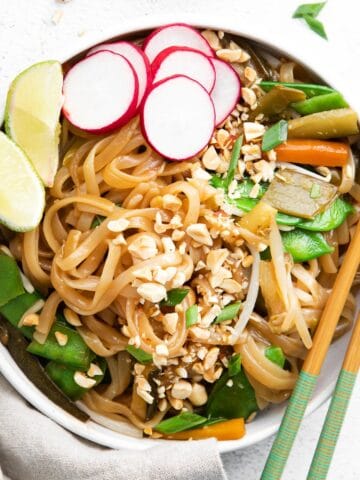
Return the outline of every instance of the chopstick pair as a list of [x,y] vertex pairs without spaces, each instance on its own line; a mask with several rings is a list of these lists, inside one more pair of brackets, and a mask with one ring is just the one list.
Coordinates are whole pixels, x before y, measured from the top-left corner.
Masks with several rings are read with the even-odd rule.
[[[280,480],[297,433],[304,415],[306,407],[311,397],[332,339],[337,324],[344,306],[354,278],[360,262],[360,222],[358,222],[355,232],[345,256],[318,325],[313,341],[313,345],[308,353],[286,410],[280,427],[262,473],[261,480]],[[349,345],[331,404],[309,473],[308,479],[317,480],[325,479],[351,394],[359,364],[359,343],[360,329],[358,320]]]

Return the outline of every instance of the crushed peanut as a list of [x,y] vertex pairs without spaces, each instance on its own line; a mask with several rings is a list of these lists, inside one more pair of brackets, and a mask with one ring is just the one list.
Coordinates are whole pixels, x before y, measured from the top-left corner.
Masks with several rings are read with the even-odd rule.
[[56,330],[54,334],[57,342],[60,346],[64,346],[66,345],[68,341],[68,337],[67,335],[62,333],[62,332],[57,331]]
[[156,283],[151,282],[147,282],[140,285],[137,289],[137,293],[143,298],[153,303],[157,303],[166,298],[167,293],[164,286]]

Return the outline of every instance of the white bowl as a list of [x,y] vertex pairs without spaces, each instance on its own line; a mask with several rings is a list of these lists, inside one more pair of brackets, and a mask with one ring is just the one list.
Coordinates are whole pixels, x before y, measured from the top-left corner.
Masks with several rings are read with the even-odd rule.
[[[271,34],[264,31],[263,24],[260,26],[247,21],[239,27],[237,20],[228,18],[221,21],[213,17],[207,18],[195,14],[178,17],[153,16],[141,19],[118,28],[116,32],[108,32],[106,36],[100,36],[87,45],[83,45],[80,51],[66,52],[66,57],[59,60],[64,62],[95,44],[117,37],[131,35],[138,36],[143,31],[169,23],[178,22],[184,22],[201,27],[227,31],[234,34],[254,39],[282,52],[288,57],[292,57],[297,61],[305,65],[319,76],[325,78],[327,82],[342,91],[353,106],[357,109],[359,100],[355,93],[344,91],[340,76],[330,73],[335,71],[330,68],[322,51],[324,47],[315,36],[314,41],[318,55],[312,54],[305,58],[310,51],[308,47],[304,49],[297,39],[290,36],[285,48],[281,45],[275,45]],[[101,445],[117,449],[122,448],[131,448],[140,450],[149,448],[164,440],[137,439],[126,436],[103,427],[90,420],[84,423],[76,419],[52,402],[32,384],[16,364],[4,346],[0,344],[0,371],[13,387],[28,401],[41,412],[70,431],[78,435]],[[278,429],[286,405],[273,407],[259,414],[253,422],[247,425],[247,432],[245,438],[234,441],[225,441],[219,442],[219,452],[226,452],[247,447],[256,443],[275,433]],[[329,398],[334,387],[349,337],[348,333],[333,344],[328,355],[314,393],[305,414],[308,415],[316,409]]]

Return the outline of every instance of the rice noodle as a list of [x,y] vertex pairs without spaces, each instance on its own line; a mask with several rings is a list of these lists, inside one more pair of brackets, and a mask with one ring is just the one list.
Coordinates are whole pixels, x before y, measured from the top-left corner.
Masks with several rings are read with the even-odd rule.
[[242,333],[248,322],[251,314],[253,312],[258,295],[259,287],[259,278],[260,260],[260,256],[258,252],[251,246],[248,247],[253,257],[252,269],[248,291],[246,301],[244,305],[238,320],[235,325],[234,330],[232,337],[232,343],[236,343],[236,342]]

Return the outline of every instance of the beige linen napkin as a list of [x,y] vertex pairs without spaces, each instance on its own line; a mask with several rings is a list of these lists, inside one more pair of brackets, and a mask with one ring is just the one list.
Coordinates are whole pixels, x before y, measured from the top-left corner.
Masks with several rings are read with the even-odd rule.
[[182,444],[159,446],[147,451],[115,450],[100,447],[93,443],[84,440],[67,431],[34,409],[18,395],[1,375],[0,378],[0,479],[11,480],[159,480],[227,480],[214,439],[198,442],[186,442]]

